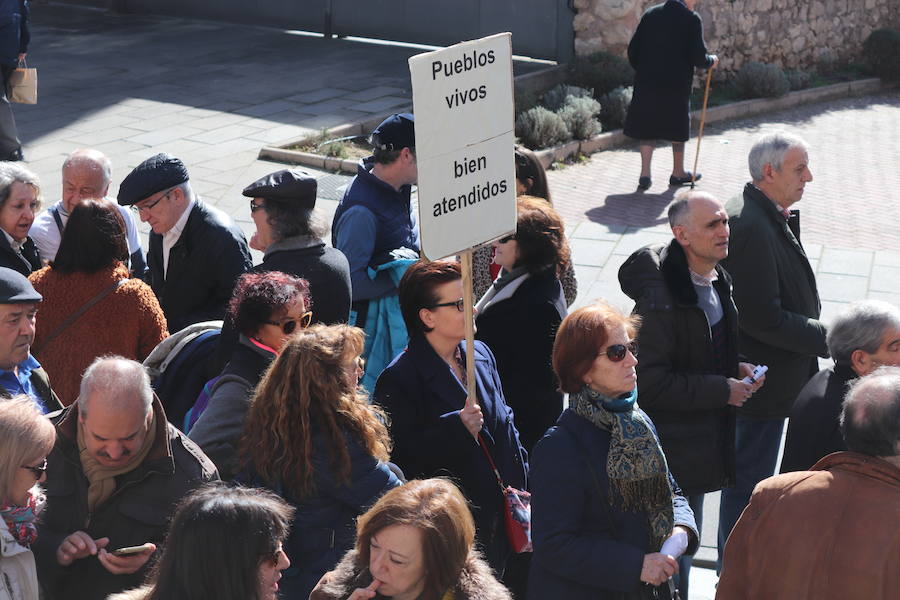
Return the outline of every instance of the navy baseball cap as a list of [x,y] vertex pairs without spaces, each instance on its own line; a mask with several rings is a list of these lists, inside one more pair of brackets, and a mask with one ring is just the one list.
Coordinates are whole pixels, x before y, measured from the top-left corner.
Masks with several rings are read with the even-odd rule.
[[400,113],[392,115],[383,121],[372,133],[369,140],[373,147],[380,150],[400,150],[405,147],[415,148],[414,116],[410,113]]

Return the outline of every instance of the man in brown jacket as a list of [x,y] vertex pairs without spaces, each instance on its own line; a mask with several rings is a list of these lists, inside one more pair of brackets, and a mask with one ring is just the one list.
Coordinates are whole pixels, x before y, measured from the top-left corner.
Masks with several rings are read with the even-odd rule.
[[900,367],[883,367],[855,382],[846,396],[841,417],[841,428],[849,451],[832,454],[819,461],[811,470],[778,475],[760,483],[730,536],[725,551],[723,570],[717,589],[717,600],[751,599],[832,600],[851,598],[878,600],[896,598],[900,587],[900,538],[897,534],[900,521]]

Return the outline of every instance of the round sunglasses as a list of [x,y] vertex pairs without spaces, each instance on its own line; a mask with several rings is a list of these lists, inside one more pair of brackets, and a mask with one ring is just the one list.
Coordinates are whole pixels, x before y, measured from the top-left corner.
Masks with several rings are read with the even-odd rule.
[[629,352],[636,357],[638,353],[638,347],[636,342],[632,341],[627,344],[616,344],[608,346],[605,350],[600,352],[599,355],[604,355],[612,362],[620,362],[625,359],[628,352]]
[[310,325],[313,314],[311,311],[307,311],[298,318],[293,318],[289,317],[278,321],[265,321],[266,324],[277,326],[281,328],[285,335],[289,335],[295,332],[299,323],[301,329],[305,329]]

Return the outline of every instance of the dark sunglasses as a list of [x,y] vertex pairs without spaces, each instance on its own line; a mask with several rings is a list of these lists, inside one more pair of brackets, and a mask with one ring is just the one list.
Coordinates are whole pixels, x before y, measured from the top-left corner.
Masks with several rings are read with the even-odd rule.
[[26,469],[32,472],[36,479],[40,479],[44,474],[47,470],[47,460],[46,459],[38,466],[34,466],[22,465],[21,468]]
[[516,239],[515,233],[510,235],[506,236],[498,240],[498,243],[503,244],[508,243],[508,242]]
[[282,331],[287,335],[289,335],[296,331],[298,323],[299,323],[301,329],[305,329],[310,325],[313,313],[311,311],[307,311],[297,319],[292,318],[288,318],[277,321],[265,321],[265,323],[281,327]]
[[265,204],[263,203],[256,203],[252,200],[250,200],[250,212],[253,213],[257,211],[265,208]]
[[459,298],[458,300],[450,302],[438,303],[427,308],[434,309],[440,307],[446,307],[455,306],[459,312],[464,312],[464,308],[465,304],[463,298]]
[[625,359],[628,352],[637,357],[638,349],[636,342],[632,341],[627,344],[616,344],[608,346],[605,351],[600,353],[601,355],[605,354],[608,359],[613,362],[620,362]]

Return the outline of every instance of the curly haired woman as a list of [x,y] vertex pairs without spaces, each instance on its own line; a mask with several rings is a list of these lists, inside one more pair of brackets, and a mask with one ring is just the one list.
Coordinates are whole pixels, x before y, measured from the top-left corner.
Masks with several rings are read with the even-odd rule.
[[358,359],[364,347],[363,330],[346,325],[316,325],[297,334],[285,345],[257,388],[248,413],[241,445],[245,473],[238,479],[274,490],[297,509],[291,534],[284,548],[292,563],[281,581],[281,598],[285,600],[306,599],[321,576],[333,567],[355,541],[354,520],[386,492],[402,483],[387,464],[391,445],[383,413],[369,404],[357,385],[360,373]]

